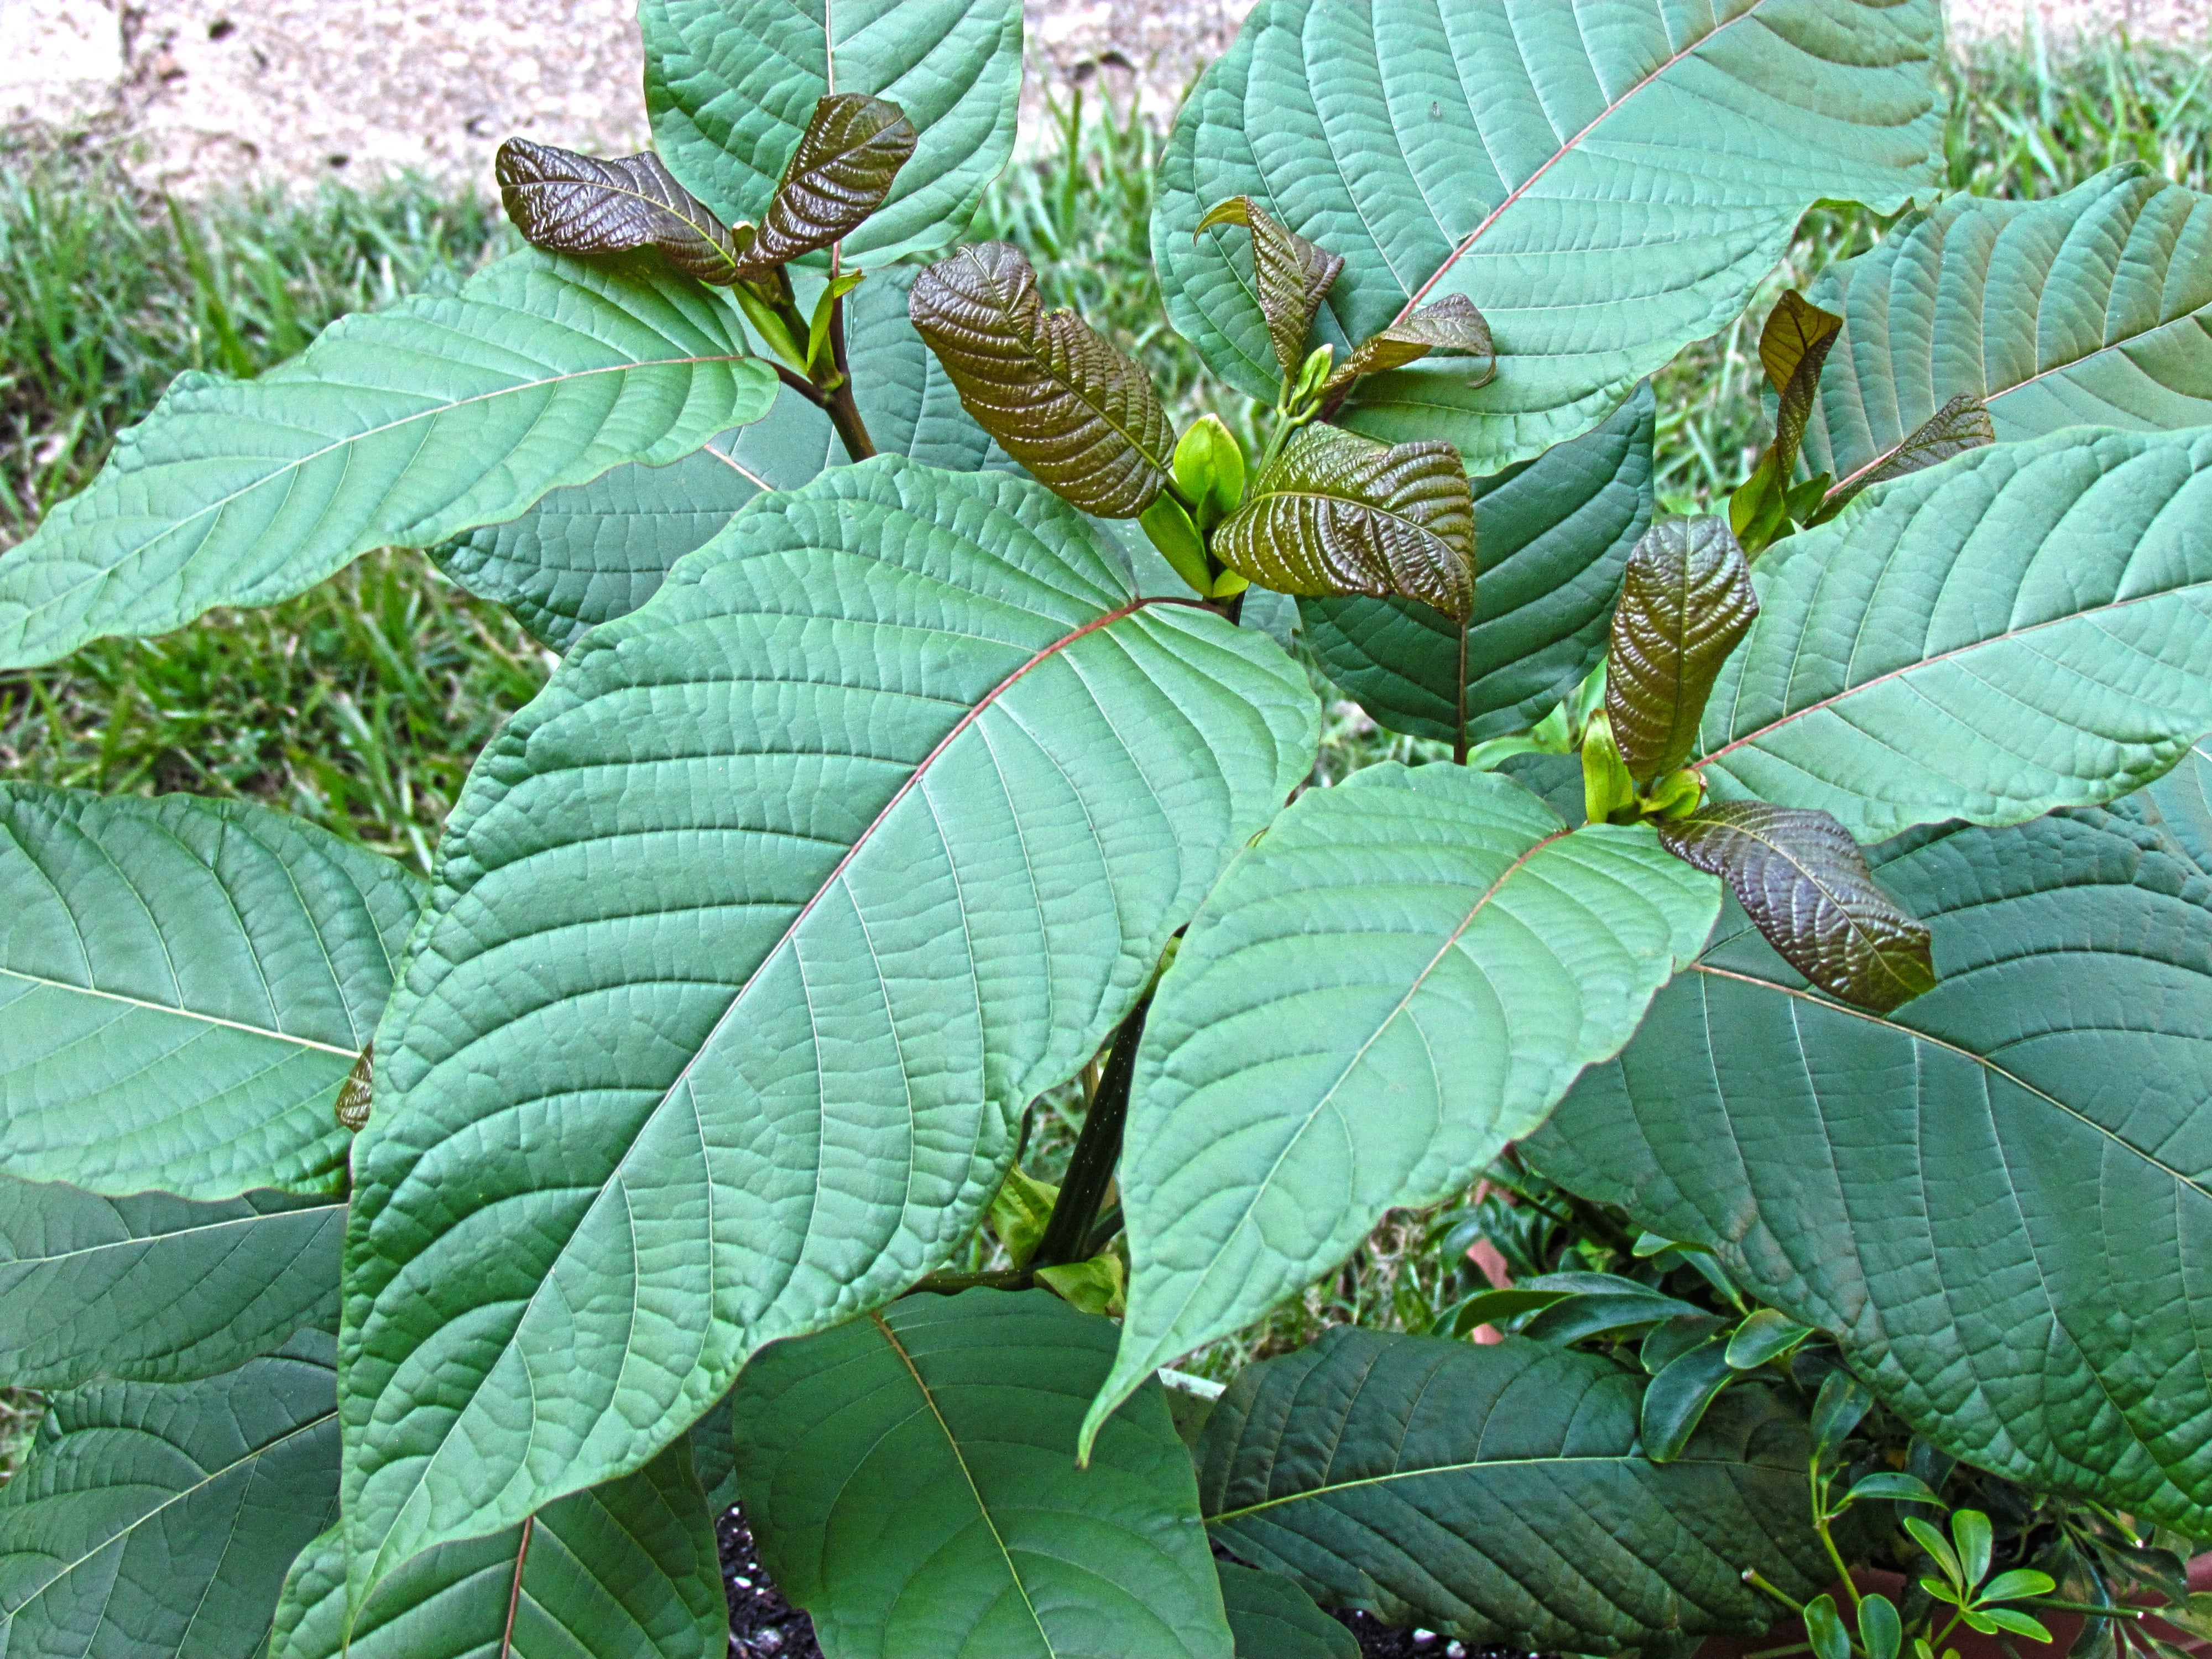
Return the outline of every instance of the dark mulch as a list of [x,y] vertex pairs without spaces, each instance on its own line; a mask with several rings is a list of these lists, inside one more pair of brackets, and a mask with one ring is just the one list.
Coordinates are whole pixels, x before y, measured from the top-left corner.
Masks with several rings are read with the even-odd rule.
[[[731,1608],[732,1637],[729,1659],[822,1659],[809,1615],[788,1604],[764,1572],[741,1512],[734,1508],[722,1516],[718,1529],[726,1590]],[[1486,1650],[1469,1650],[1433,1634],[1385,1626],[1364,1612],[1336,1615],[1356,1634],[1364,1659],[1460,1659],[1472,1651],[1476,1659],[1507,1659]]]
[[766,1655],[779,1659],[823,1659],[809,1614],[789,1605],[763,1570],[750,1534],[739,1510],[732,1508],[720,1519],[718,1533],[726,1594],[730,1605],[732,1635],[729,1659],[759,1659]]

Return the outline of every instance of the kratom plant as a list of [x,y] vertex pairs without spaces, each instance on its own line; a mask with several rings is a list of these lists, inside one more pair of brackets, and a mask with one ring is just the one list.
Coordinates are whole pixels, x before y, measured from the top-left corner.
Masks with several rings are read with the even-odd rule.
[[[708,1657],[727,1642],[712,1516],[738,1498],[764,1561],[837,1659],[1344,1656],[1343,1607],[1486,1644],[1665,1654],[1801,1609],[1818,1659],[1942,1655],[1960,1627],[2026,1638],[2086,1607],[2088,1648],[2155,1644],[2122,1602],[2151,1590],[2190,1618],[2177,1561],[2212,1525],[2212,210],[2135,167],[2035,204],[1936,197],[1937,0],[1262,2],[1181,112],[1159,179],[1154,248],[1171,322],[1261,416],[1253,454],[1214,410],[1176,422],[1137,362],[1042,295],[1016,248],[955,244],[1014,139],[1022,45],[1017,0],[643,0],[651,155],[601,161],[517,140],[500,154],[502,199],[532,246],[447,296],[346,319],[254,382],[190,374],[0,568],[0,667],[301,592],[374,546],[420,547],[563,657],[475,765],[429,880],[258,806],[0,786],[0,1378],[52,1392],[36,1445],[0,1496],[0,1645],[10,1653]],[[1549,1209],[1614,1233],[1415,1334],[1341,1328],[1209,1390],[1170,1369],[1338,1267],[1389,1210],[1450,1201],[1487,1170],[1513,1186],[1528,1252]],[[1901,218],[1766,321],[1775,437],[1721,516],[1653,524],[1651,373],[1749,306],[1809,209],[1835,200]],[[1309,789],[1322,702],[1279,635],[1379,724],[1438,756]],[[1039,1100],[1081,1115],[1062,1180],[1018,1165]],[[1911,1575],[1895,1597],[1847,1577],[1866,1563]]]

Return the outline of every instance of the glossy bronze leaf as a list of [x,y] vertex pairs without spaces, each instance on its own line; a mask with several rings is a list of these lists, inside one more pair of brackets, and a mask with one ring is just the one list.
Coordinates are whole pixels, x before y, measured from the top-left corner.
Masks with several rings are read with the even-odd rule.
[[1744,555],[1725,522],[1717,518],[1702,518],[1655,526],[1632,550],[1609,645],[1606,702],[1613,732],[1632,776],[1644,783],[1677,769],[1688,759],[1695,745],[1699,717],[1722,665],[1748,629],[1759,609]]
[[1816,398],[1821,370],[1844,323],[1840,316],[1808,303],[1794,289],[1785,291],[1768,318],[1759,342],[1759,356],[1778,399],[1776,436],[1771,451],[1778,480],[1785,483],[1792,471]]
[[1875,884],[1859,846],[1838,821],[1825,811],[1739,800],[1709,804],[1686,819],[1657,825],[1662,843],[1687,863],[1725,879],[1752,921],[1781,956],[1818,988],[1846,1001],[1886,1013],[1936,985],[1929,927],[1905,911]]
[[1963,393],[1953,398],[1887,455],[1828,497],[1811,522],[1820,524],[1835,517],[1864,488],[1907,475],[1996,441],[1993,420],[1985,402],[1972,394]]
[[740,273],[730,233],[707,208],[676,181],[652,152],[605,160],[514,137],[501,144],[495,161],[504,210],[528,242],[551,252],[575,255],[620,252],[651,246],[660,250],[678,270],[705,282],[728,284]]
[[1332,391],[1345,388],[1361,377],[1402,368],[1437,350],[1493,360],[1481,376],[1467,382],[1471,387],[1483,385],[1495,374],[1494,345],[1486,318],[1465,295],[1453,295],[1419,308],[1361,343],[1328,382]]
[[1254,582],[1289,593],[1400,595],[1423,601],[1458,621],[1471,614],[1475,590],[1473,495],[1456,448],[1446,442],[1424,441],[1389,447],[1332,426],[1310,426],[1259,477],[1249,500],[1218,530],[1212,549],[1218,559]]
[[334,1114],[341,1127],[357,1133],[368,1121],[373,1096],[374,1063],[374,1042],[366,1045],[342,1086],[334,1105]]
[[1260,302],[1275,354],[1285,379],[1295,378],[1304,359],[1312,324],[1320,305],[1343,268],[1344,260],[1286,228],[1246,197],[1237,195],[1218,204],[1201,219],[1193,235],[1219,224],[1245,225],[1251,231],[1254,272]]
[[913,283],[908,308],[915,326],[941,362],[968,412],[1041,482],[1082,511],[1109,519],[1138,518],[1160,494],[1171,467],[1176,434],[1148,374],[1070,311],[1044,312],[1033,270],[1022,252],[1004,242],[989,242],[959,252],[921,272]]
[[745,275],[756,275],[830,245],[860,226],[882,204],[917,143],[917,133],[897,104],[873,97],[848,93],[821,99],[749,246],[741,250],[740,264]]

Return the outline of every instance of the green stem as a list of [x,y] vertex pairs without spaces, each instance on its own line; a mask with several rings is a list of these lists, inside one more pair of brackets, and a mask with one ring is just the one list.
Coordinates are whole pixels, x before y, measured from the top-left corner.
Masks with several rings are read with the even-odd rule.
[[1118,1030],[1086,1115],[1051,1216],[1030,1264],[1031,1269],[1068,1264],[1087,1259],[1086,1250],[1105,1195],[1117,1167],[1134,1063],[1151,1000],[1149,994],[1139,1003]]
[[1744,1581],[1770,1595],[1801,1616],[1804,1611],[1804,1605],[1783,1592],[1754,1570],[1747,1569],[1742,1576]]
[[1944,1644],[1965,1617],[1965,1609],[1961,1607],[1957,1610],[1941,1632],[1930,1643],[1931,1650],[1939,1656],[1944,1651]]
[[2121,1619],[2139,1620],[2145,1616],[2145,1609],[2092,1604],[2047,1597],[2023,1597],[2024,1604],[2053,1610],[2076,1613],[2103,1619]]
[[[1850,1571],[1833,1540],[1828,1518],[1821,1517],[1815,1520],[1815,1528],[1832,1562],[1835,1565],[1856,1615],[1863,1609],[1863,1600],[1852,1578]],[[1816,1492],[1816,1516],[1820,1507]]]

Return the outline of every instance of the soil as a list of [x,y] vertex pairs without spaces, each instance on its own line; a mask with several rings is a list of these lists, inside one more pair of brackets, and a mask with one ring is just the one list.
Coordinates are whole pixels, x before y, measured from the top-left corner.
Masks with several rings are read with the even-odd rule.
[[[732,1614],[731,1659],[823,1659],[808,1614],[790,1606],[763,1570],[740,1510],[732,1509],[721,1517],[718,1528],[726,1591]],[[1501,1650],[1469,1648],[1431,1632],[1386,1626],[1365,1613],[1336,1614],[1359,1641],[1363,1659],[1528,1659]]]
[[[367,182],[404,167],[488,189],[492,149],[515,133],[597,153],[622,153],[644,144],[635,0],[0,0],[0,129],[94,130],[116,140],[142,185],[189,195],[252,183]],[[1226,46],[1253,0],[1026,0],[1030,102],[1095,84],[1164,118],[1200,67]],[[2055,46],[2087,35],[2197,43],[2212,36],[2212,0],[1948,0],[1953,35],[1962,41],[2020,33],[2031,15]]]

